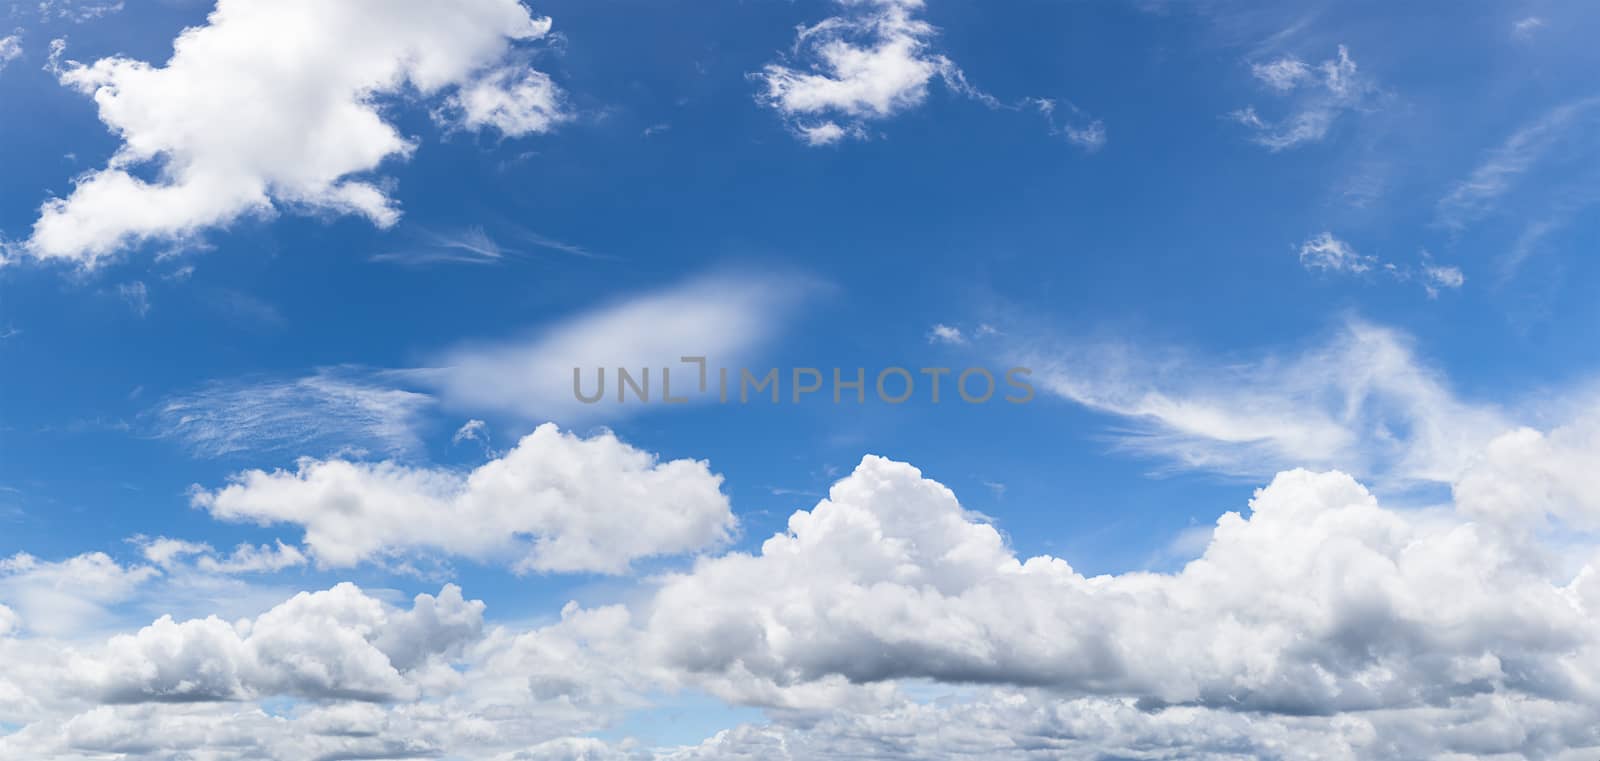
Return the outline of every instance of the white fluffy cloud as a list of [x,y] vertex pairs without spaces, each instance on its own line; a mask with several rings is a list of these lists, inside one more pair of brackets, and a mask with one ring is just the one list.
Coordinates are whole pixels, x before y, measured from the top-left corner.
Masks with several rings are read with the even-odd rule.
[[50,635],[68,635],[87,627],[103,625],[111,619],[107,608],[130,598],[140,586],[158,575],[157,569],[144,565],[122,565],[105,553],[93,552],[58,561],[46,561],[23,552],[0,560],[0,601],[14,608],[13,627],[20,620],[29,631]]
[[297,524],[305,529],[304,544],[321,566],[344,567],[395,552],[421,550],[508,561],[521,571],[621,573],[637,558],[702,550],[728,540],[735,523],[719,477],[703,461],[679,460],[664,462],[605,433],[584,440],[546,423],[520,441],[510,452],[468,473],[395,464],[303,459],[295,472],[254,470],[237,475],[234,485],[195,495],[195,503],[223,520]]
[[[471,128],[492,127],[512,136],[547,130],[561,119],[560,93],[546,76],[519,63],[513,44],[543,37],[551,27],[549,19],[532,17],[518,0],[469,0],[446,4],[423,0],[342,2],[220,0],[205,24],[185,30],[175,41],[173,57],[161,67],[123,57],[104,58],[87,65],[69,63],[60,70],[62,83],[95,98],[101,120],[123,139],[110,163],[79,178],[69,196],[46,201],[24,249],[34,256],[91,265],[120,248],[143,241],[185,239],[245,215],[266,215],[284,207],[363,215],[379,226],[392,225],[401,214],[373,172],[387,159],[407,157],[416,147],[380,113],[380,99],[413,89],[425,97],[450,93],[441,117]],[[143,174],[152,165],[160,171],[153,181]]]
[[1591,701],[1599,697],[1600,626],[1594,616],[1600,597],[1587,572],[1553,583],[1545,568],[1482,527],[1450,517],[1386,510],[1354,480],[1340,473],[1285,472],[1255,495],[1249,513],[1223,515],[1204,554],[1177,573],[1084,577],[1059,557],[1017,558],[994,528],[967,515],[950,492],[907,465],[869,457],[815,509],[793,515],[788,532],[767,540],[758,555],[733,554],[703,561],[691,572],[668,580],[656,598],[649,628],[667,661],[694,672],[713,672],[789,685],[838,674],[858,683],[907,678],[1042,686],[1074,693],[1135,698],[1150,706],[1185,705],[1297,715],[1419,707],[1499,691],[1548,700]]
[[761,101],[787,118],[798,137],[811,145],[828,145],[847,138],[866,137],[866,121],[883,119],[921,104],[926,99],[930,83],[937,77],[960,94],[992,101],[969,85],[954,62],[931,48],[936,28],[916,16],[923,8],[923,0],[836,0],[845,13],[799,29],[793,51],[806,65],[797,67],[781,63],[768,64],[756,77],[764,85]]
[[[1538,539],[1541,523],[1600,517],[1581,480],[1600,456],[1592,421],[1545,433],[1516,429],[1492,444],[1457,486],[1454,507],[1391,509],[1344,473],[1289,471],[1255,494],[1248,511],[1220,516],[1203,553],[1177,572],[1084,576],[1059,557],[1018,558],[998,530],[912,466],[872,456],[756,551],[703,559],[634,604],[586,609],[569,602],[556,622],[533,629],[481,625],[482,608],[451,587],[399,611],[347,585],[297,597],[245,622],[163,619],[138,632],[54,657],[40,649],[0,660],[0,709],[10,687],[34,678],[63,691],[33,690],[34,704],[12,701],[20,730],[0,738],[0,758],[75,758],[110,752],[138,758],[208,757],[216,759],[417,756],[528,759],[1096,758],[1235,759],[1581,758],[1600,747],[1600,585],[1596,585],[1597,546]],[[685,748],[656,748],[586,736],[671,690],[702,688],[732,703],[767,707],[771,722],[734,727]],[[269,717],[246,702],[271,694],[316,699]],[[0,637],[0,656],[24,653],[30,641]]]
[[1313,66],[1291,56],[1252,65],[1252,75],[1273,94],[1291,99],[1289,109],[1281,119],[1274,121],[1263,119],[1253,105],[1233,112],[1228,116],[1251,130],[1255,142],[1275,152],[1323,140],[1341,115],[1364,108],[1376,89],[1373,83],[1361,74],[1345,46],[1340,45],[1335,57]]
[[438,657],[457,651],[481,632],[483,603],[463,600],[459,589],[447,585],[438,596],[419,595],[410,611],[394,611],[348,583],[323,592],[302,593],[252,620],[231,624],[214,617],[178,623],[167,616],[131,635],[114,636],[101,651],[74,656],[69,666],[68,683],[106,703],[223,701],[275,696],[369,700],[415,698],[420,693],[413,673],[439,664]]
[[[95,554],[53,564],[18,555],[0,578],[0,716],[0,758],[255,759],[453,757],[493,759],[1029,759],[1584,759],[1600,749],[1600,501],[1589,484],[1600,461],[1600,421],[1590,396],[1572,396],[1563,426],[1541,429],[1508,425],[1509,413],[1463,403],[1390,332],[1357,324],[1332,348],[1262,365],[1195,396],[1149,404],[1209,436],[1232,428],[1240,411],[1300,410],[1313,454],[1323,433],[1357,451],[1368,428],[1388,427],[1394,470],[1450,484],[1448,504],[1395,507],[1343,472],[1281,471],[1239,511],[1220,515],[1180,571],[1083,575],[1066,558],[1018,556],[992,519],[965,510],[953,492],[908,464],[871,456],[755,550],[702,557],[596,608],[570,602],[538,623],[484,624],[484,608],[450,587],[401,609],[348,585],[301,595],[232,623],[222,616],[167,616],[126,635],[58,641],[32,623],[43,597],[104,589],[99,605],[125,599],[155,573],[291,551],[285,546],[218,555],[205,545],[168,539],[138,541],[148,566],[125,566]],[[540,561],[539,538],[554,517],[593,548],[638,548],[608,533],[624,523],[641,536],[683,517],[672,488],[649,479],[678,465],[727,516],[717,480],[702,463],[660,463],[609,438],[578,440],[545,427],[502,458],[469,474],[341,463],[333,472],[253,473],[234,487],[233,518],[303,524],[313,558],[329,547],[350,557],[420,547]],[[705,694],[767,715],[685,747],[659,748],[625,737],[626,719],[672,696]],[[622,517],[603,526],[547,506],[565,499]],[[603,497],[647,493],[654,517]],[[1292,438],[1257,444],[1256,456],[1286,456]],[[498,527],[482,543],[455,525]],[[227,488],[198,498],[217,512]]]

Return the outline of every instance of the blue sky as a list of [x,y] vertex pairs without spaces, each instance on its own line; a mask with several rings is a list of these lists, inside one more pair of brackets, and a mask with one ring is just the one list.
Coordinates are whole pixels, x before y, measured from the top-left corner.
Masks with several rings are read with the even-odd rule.
[[[900,485],[906,474],[859,462],[869,454],[912,465],[959,497],[964,536],[993,528],[1014,558],[1061,557],[1081,576],[1180,578],[1186,563],[1228,544],[1212,527],[1298,467],[1357,480],[1404,521],[1537,514],[1550,585],[1566,591],[1582,565],[1592,499],[1557,470],[1594,464],[1586,427],[1600,348],[1594,345],[1600,96],[1593,87],[1595,9],[1581,3],[1517,2],[1440,9],[1380,4],[921,2],[538,3],[289,4],[55,1],[10,6],[0,47],[0,168],[0,514],[1,599],[24,643],[68,642],[94,660],[108,637],[156,620],[259,617],[292,595],[351,582],[393,608],[450,583],[484,604],[477,638],[437,657],[468,675],[486,667],[493,637],[554,631],[568,599],[593,612],[620,605],[653,643],[663,601],[701,582],[695,570],[747,552],[758,560],[843,478]],[[1051,688],[1033,701],[1167,700],[1178,691],[1002,663],[918,668],[916,647],[879,673],[856,658],[767,654],[783,676],[672,665],[570,679],[628,688],[554,736],[506,731],[479,747],[460,737],[381,737],[455,759],[538,747],[538,753],[736,752],[699,743],[726,726],[781,735],[819,757],[850,753],[843,717],[889,709],[884,696]],[[652,366],[697,353],[730,368],[1030,367],[1037,396],[1028,403],[831,403],[826,391],[794,404],[576,405],[567,394],[572,366]],[[148,684],[0,706],[0,756],[74,758],[97,749],[39,739],[100,702],[130,712]],[[224,694],[312,722],[313,711],[403,711],[405,689],[376,702],[265,678]],[[1490,754],[1475,748],[1363,715],[1394,752]],[[126,592],[72,595],[81,558],[127,582]],[[1379,757],[1373,747],[1284,724],[1333,756]],[[1512,462],[1520,430],[1564,451]],[[1491,694],[1558,699],[1505,677]],[[1559,757],[1531,728],[1521,757]],[[407,689],[431,682],[385,651]],[[544,486],[503,494],[482,486],[497,477]],[[1559,482],[1481,486],[1486,473]],[[165,759],[205,744],[120,753]],[[1518,505],[1489,511],[1471,496],[1492,493]],[[270,758],[312,751],[293,743],[258,751]],[[1196,739],[1174,758],[1218,752]],[[1268,718],[1295,713],[1263,697]]]

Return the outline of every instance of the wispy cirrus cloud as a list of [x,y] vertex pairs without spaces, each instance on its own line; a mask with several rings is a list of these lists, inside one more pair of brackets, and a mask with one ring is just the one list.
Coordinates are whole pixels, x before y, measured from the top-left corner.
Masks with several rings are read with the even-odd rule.
[[1427,251],[1421,252],[1419,264],[1415,266],[1383,260],[1376,256],[1359,253],[1351,244],[1326,231],[1308,239],[1299,246],[1298,255],[1301,264],[1306,270],[1325,274],[1359,276],[1368,273],[1377,273],[1393,281],[1420,283],[1430,298],[1437,298],[1441,291],[1459,289],[1466,283],[1465,275],[1459,267],[1436,263]]
[[296,455],[318,452],[325,454],[353,450],[394,455],[410,455],[422,449],[416,430],[423,412],[434,404],[430,396],[381,384],[367,372],[349,368],[325,370],[309,377],[286,380],[245,379],[215,382],[196,391],[169,397],[151,412],[154,434],[180,442],[198,456],[221,457],[242,452],[291,452]]
[[1531,170],[1566,147],[1572,147],[1590,156],[1595,152],[1591,138],[1600,109],[1600,95],[1567,102],[1553,108],[1513,132],[1463,179],[1455,184],[1436,204],[1436,220],[1445,228],[1458,232],[1494,210],[1503,197],[1510,193]]
[[1270,353],[1237,361],[1212,361],[1177,351],[1162,351],[1116,342],[1012,342],[1007,356],[1034,369],[1035,383],[1045,392],[1124,420],[1125,428],[1110,435],[1121,448],[1165,461],[1169,468],[1257,478],[1291,467],[1337,468],[1388,484],[1452,481],[1491,437],[1509,428],[1508,413],[1495,405],[1461,399],[1416,353],[1408,337],[1396,331],[1352,320],[1322,345],[1287,357]]
[[574,371],[624,367],[640,370],[680,367],[681,388],[688,390],[695,368],[684,365],[683,356],[705,357],[712,367],[737,367],[777,336],[800,304],[814,295],[819,285],[802,277],[721,273],[600,306],[517,337],[468,343],[439,352],[430,366],[397,372],[396,377],[433,393],[445,407],[473,413],[492,413],[526,421],[604,420],[642,410],[642,405],[619,404],[610,396],[595,404],[582,404],[574,396]]
[[1275,152],[1323,140],[1341,117],[1348,113],[1366,108],[1377,86],[1360,71],[1345,45],[1340,45],[1334,58],[1312,65],[1292,56],[1251,64],[1251,75],[1273,95],[1287,99],[1288,105],[1285,114],[1279,118],[1263,117],[1253,105],[1231,112],[1228,117],[1251,130],[1253,141]]
[[[737,367],[754,357],[784,329],[800,305],[816,295],[823,286],[803,276],[716,274],[620,299],[511,337],[463,342],[438,351],[426,366],[405,368],[334,367],[300,378],[244,378],[215,381],[199,389],[170,396],[144,415],[154,436],[179,442],[199,457],[221,457],[249,451],[319,455],[346,454],[410,457],[424,450],[421,434],[430,413],[440,408],[522,424],[555,421],[567,424],[608,420],[652,409],[652,405],[618,403],[614,384],[610,395],[591,405],[575,399],[574,373],[626,367],[637,373],[648,367],[659,385],[662,370],[671,367],[681,390],[692,390],[697,368],[684,363],[683,356],[705,357],[709,368]],[[471,435],[486,437],[488,424],[480,422]]]
[[582,246],[562,241],[521,227],[511,226],[491,232],[485,226],[477,225],[445,232],[422,230],[414,234],[415,242],[370,256],[368,260],[416,267],[439,264],[468,264],[491,265],[531,256],[534,250],[552,251],[578,258],[596,260],[613,260],[611,256],[595,253]]

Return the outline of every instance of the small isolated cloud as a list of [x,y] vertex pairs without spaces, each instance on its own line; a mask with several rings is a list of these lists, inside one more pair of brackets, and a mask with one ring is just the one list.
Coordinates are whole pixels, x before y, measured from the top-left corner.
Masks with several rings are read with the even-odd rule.
[[1465,282],[1465,276],[1457,266],[1434,265],[1431,255],[1425,251],[1421,253],[1421,265],[1415,268],[1382,260],[1374,256],[1360,254],[1352,245],[1325,231],[1301,244],[1298,253],[1301,264],[1307,270],[1327,273],[1355,275],[1371,272],[1378,272],[1397,282],[1420,282],[1431,299],[1437,297],[1441,289],[1459,289]]
[[1336,122],[1345,113],[1363,108],[1376,89],[1373,83],[1361,74],[1345,46],[1339,45],[1336,57],[1313,66],[1291,56],[1252,65],[1251,71],[1256,80],[1274,94],[1287,99],[1288,109],[1282,118],[1274,120],[1264,119],[1253,105],[1231,112],[1228,117],[1250,129],[1255,142],[1275,152],[1323,140]]
[[1306,269],[1335,272],[1358,273],[1369,271],[1376,260],[1372,257],[1360,255],[1348,244],[1326,231],[1302,244],[1299,250],[1299,260]]
[[790,60],[769,64],[752,76],[764,86],[757,100],[781,114],[796,137],[809,146],[825,146],[870,137],[869,122],[883,120],[923,104],[933,81],[940,81],[950,91],[992,109],[1015,111],[1035,106],[1050,122],[1050,131],[1092,154],[1105,144],[1105,127],[1098,119],[1058,127],[1053,116],[1054,100],[1028,97],[1008,104],[973,85],[955,62],[933,48],[937,29],[918,16],[925,8],[924,0],[834,0],[844,13],[798,29]]
[[487,443],[488,438],[487,423],[480,419],[471,419],[461,426],[452,437],[452,443],[458,445],[465,441],[475,441]]
[[1314,76],[1312,67],[1293,57],[1286,57],[1274,61],[1252,65],[1252,74],[1272,90],[1282,93],[1290,92],[1307,80]]
[[[930,49],[936,29],[916,15],[923,9],[922,0],[838,0],[847,13],[799,29],[793,54],[804,63],[797,67],[779,63],[768,64],[756,77],[765,87],[760,100],[783,115],[808,144],[825,145],[850,136],[864,136],[863,121],[887,118],[924,102],[930,82],[936,77],[965,86],[958,68],[948,58]],[[829,115],[844,119],[844,125]]]
[[[204,232],[246,216],[265,217],[284,209],[361,215],[382,228],[395,224],[401,213],[381,181],[366,175],[387,160],[407,157],[418,147],[385,118],[384,99],[415,93],[444,100],[434,117],[448,126],[470,129],[492,128],[511,136],[547,131],[561,120],[560,95],[547,76],[526,66],[515,46],[547,35],[550,19],[533,17],[518,0],[474,0],[446,5],[422,0],[352,2],[220,0],[203,25],[186,28],[173,43],[173,56],[162,66],[117,55],[86,64],[60,60],[61,46],[53,46],[50,68],[66,86],[95,99],[101,120],[124,141],[107,165],[79,176],[70,194],[45,201],[23,250],[36,258],[92,266],[121,249],[144,242],[188,243]],[[283,40],[295,40],[295,55],[283,56]]]
[[1073,117],[1079,120],[1075,123],[1061,123],[1060,112],[1060,104],[1056,100],[1045,98],[1032,98],[1025,100],[1025,104],[1033,107],[1045,118],[1051,134],[1063,137],[1069,142],[1081,148],[1087,153],[1094,153],[1103,148],[1107,140],[1106,130],[1103,121],[1096,119],[1089,119],[1074,105],[1067,103],[1066,107]]
[[1465,284],[1465,278],[1463,272],[1457,267],[1451,266],[1435,265],[1426,259],[1421,270],[1425,288],[1430,297],[1437,297],[1441,289],[1459,289]]
[[118,292],[122,298],[134,312],[141,318],[147,316],[150,310],[150,306],[147,285],[140,280],[118,285]]
[[938,79],[951,91],[992,108],[1011,108],[971,84],[956,63],[932,48],[937,29],[917,15],[924,9],[924,0],[834,0],[845,13],[799,29],[790,62],[771,63],[752,76],[764,86],[758,100],[782,115],[798,138],[812,146],[830,145],[849,139],[866,139],[870,134],[866,123],[888,118],[924,103],[931,83]]
[[10,62],[20,57],[22,53],[21,36],[20,31],[0,38],[0,71],[3,71]]
[[965,344],[967,339],[959,328],[942,324],[936,324],[929,330],[928,337],[929,343],[938,343],[950,345]]
[[1515,21],[1512,26],[1512,32],[1515,37],[1519,39],[1531,39],[1535,32],[1547,25],[1543,18],[1536,16],[1530,16]]

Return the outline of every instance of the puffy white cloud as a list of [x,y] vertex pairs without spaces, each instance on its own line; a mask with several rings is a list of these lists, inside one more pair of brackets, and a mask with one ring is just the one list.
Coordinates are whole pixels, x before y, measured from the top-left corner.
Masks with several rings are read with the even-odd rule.
[[507,66],[486,73],[451,97],[449,105],[462,126],[469,129],[493,128],[505,135],[515,137],[549,131],[566,118],[561,92],[548,75],[525,66]]
[[1292,102],[1289,112],[1280,120],[1270,122],[1262,118],[1253,105],[1234,111],[1229,116],[1254,132],[1253,141],[1275,152],[1323,140],[1335,123],[1345,113],[1366,108],[1376,86],[1361,74],[1345,46],[1339,45],[1336,56],[1313,67],[1292,56],[1252,65],[1253,76],[1276,95],[1289,97]]
[[933,326],[928,333],[928,343],[959,344],[966,343],[966,338],[960,328],[939,323]]
[[76,634],[85,628],[108,624],[111,618],[107,608],[128,600],[140,586],[159,574],[152,566],[124,566],[104,553],[92,552],[53,562],[22,553],[0,560],[0,601],[17,610],[28,631],[40,634],[62,636]]
[[[1593,539],[1600,503],[1587,485],[1600,457],[1600,420],[1589,397],[1573,399],[1569,423],[1546,431],[1498,425],[1499,415],[1472,422],[1499,435],[1450,437],[1476,443],[1452,478],[1452,505],[1388,507],[1347,474],[1290,469],[1256,492],[1247,510],[1221,515],[1178,572],[1083,575],[1062,557],[1018,557],[989,518],[966,511],[951,491],[909,465],[872,456],[756,550],[705,557],[601,608],[568,603],[550,624],[484,626],[483,608],[450,587],[401,611],[347,585],[304,595],[233,624],[218,617],[170,618],[97,645],[36,639],[25,612],[2,585],[0,601],[19,610],[23,626],[0,638],[0,721],[19,728],[0,737],[0,759],[85,758],[118,753],[134,758],[282,759],[371,757],[751,759],[761,758],[1238,759],[1587,758],[1600,748],[1600,548]],[[736,726],[689,747],[656,748],[624,738],[617,722],[672,696],[703,691],[733,705],[765,708],[768,722]],[[1452,418],[1445,387],[1381,331],[1352,338],[1373,343],[1337,359],[1386,357],[1367,379],[1384,406],[1411,406],[1410,419]],[[152,566],[171,570],[215,553],[196,543],[151,539],[140,546]],[[252,702],[275,695],[294,698],[267,711]],[[524,490],[520,478],[485,479]]]
[[220,701],[276,696],[378,700],[416,697],[420,691],[411,674],[434,664],[436,658],[456,653],[481,632],[483,603],[464,600],[458,588],[447,585],[438,596],[419,595],[410,611],[394,611],[347,582],[324,592],[302,593],[252,620],[231,624],[214,617],[178,622],[165,616],[135,634],[114,636],[101,650],[72,658],[67,682],[107,703]]
[[932,80],[941,79],[952,91],[996,108],[1002,104],[971,85],[955,63],[932,47],[937,29],[916,15],[924,8],[924,0],[835,0],[845,13],[799,29],[793,55],[805,64],[770,63],[753,76],[764,85],[759,100],[784,116],[798,137],[812,146],[833,144],[847,138],[866,138],[868,121],[884,119],[924,103]]
[[[401,214],[372,172],[385,160],[406,157],[416,148],[380,112],[381,99],[413,89],[428,97],[451,92],[447,117],[471,128],[494,127],[511,136],[547,130],[560,119],[559,93],[548,78],[513,61],[513,44],[546,35],[551,21],[533,17],[518,0],[468,0],[447,4],[422,0],[349,2],[220,0],[204,25],[188,28],[174,42],[174,55],[161,67],[123,57],[104,58],[87,65],[69,63],[59,69],[62,83],[95,98],[101,120],[124,141],[107,166],[80,176],[68,197],[47,200],[24,248],[34,256],[91,265],[122,247],[147,240],[183,240],[246,215],[266,215],[284,207],[363,215],[379,226],[392,225]],[[151,165],[160,171],[156,180],[145,179],[141,172]]]
[[254,470],[239,474],[231,486],[196,494],[194,501],[221,519],[299,525],[305,529],[304,544],[322,566],[347,566],[395,552],[431,550],[483,559],[510,560],[518,570],[624,572],[634,559],[699,550],[725,542],[736,523],[720,483],[704,461],[680,460],[664,462],[605,433],[584,440],[546,423],[524,438],[510,451],[468,473],[395,464],[303,459],[295,472]]
[[654,600],[648,628],[664,659],[684,669],[792,685],[839,674],[857,683],[906,678],[1044,686],[1073,693],[1135,698],[1151,706],[1184,705],[1296,715],[1420,707],[1460,697],[1503,691],[1545,700],[1593,701],[1600,680],[1591,660],[1600,642],[1586,575],[1556,583],[1491,532],[1451,517],[1386,510],[1352,478],[1338,473],[1285,472],[1254,496],[1249,514],[1220,517],[1206,552],[1178,573],[1084,577],[1059,557],[1016,558],[994,528],[967,515],[950,492],[909,466],[869,456],[814,509],[792,515],[788,532],[770,538],[756,555],[732,554],[699,562],[692,572],[669,578]]
[[[1546,517],[1567,521],[1600,515],[1579,480],[1600,449],[1592,423],[1547,432],[1513,431],[1494,444],[1457,486],[1455,508],[1394,510],[1340,472],[1285,471],[1256,493],[1248,511],[1219,517],[1203,553],[1177,572],[1084,576],[1059,557],[1018,558],[988,519],[966,512],[949,490],[907,465],[872,456],[754,553],[732,552],[655,581],[655,592],[631,604],[585,609],[572,602],[546,627],[481,627],[482,608],[450,587],[400,612],[346,585],[297,598],[242,623],[169,620],[54,661],[48,656],[0,659],[0,709],[8,682],[51,679],[85,702],[23,708],[23,728],[0,739],[0,758],[76,758],[111,752],[151,758],[281,759],[431,755],[496,759],[587,758],[727,759],[916,758],[1386,759],[1491,757],[1568,759],[1600,747],[1600,597],[1594,544],[1545,543],[1535,535]],[[674,690],[698,688],[737,704],[767,706],[771,722],[733,727],[691,747],[655,748],[587,736]],[[317,699],[277,716],[237,702],[190,705],[180,701],[249,700],[275,694]],[[0,655],[16,654],[28,641],[0,638]]]

